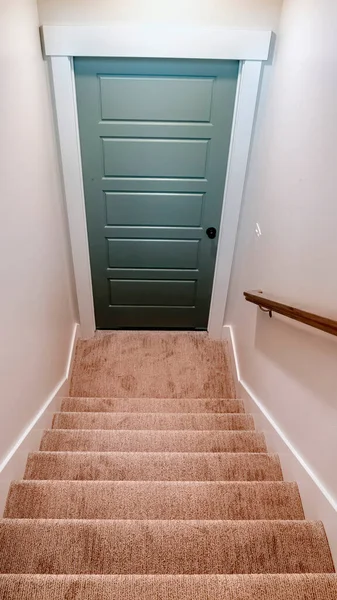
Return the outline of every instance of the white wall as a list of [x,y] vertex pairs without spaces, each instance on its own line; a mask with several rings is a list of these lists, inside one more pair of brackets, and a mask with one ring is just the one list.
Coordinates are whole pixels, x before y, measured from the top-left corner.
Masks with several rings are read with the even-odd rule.
[[[306,327],[297,327],[293,321],[275,317],[271,318],[243,300],[242,293],[248,289],[261,289],[286,298],[324,315],[337,315],[337,35],[337,4],[335,0],[286,0],[281,21],[275,63],[269,82],[265,81],[260,105],[232,274],[225,323],[232,325],[238,354],[241,376],[337,503],[337,339]],[[256,221],[260,224],[262,235],[259,239],[254,233]]]
[[0,106],[0,287],[1,342],[0,350],[0,463],[64,375],[76,315],[74,310],[67,233],[53,127],[46,68],[42,59],[39,40],[37,7],[35,0],[2,0],[0,15],[0,61],[1,83]]
[[276,29],[282,0],[214,0],[38,0],[39,6],[40,20],[42,24],[104,24],[108,21],[155,22],[175,23],[220,25],[232,28],[247,28]]

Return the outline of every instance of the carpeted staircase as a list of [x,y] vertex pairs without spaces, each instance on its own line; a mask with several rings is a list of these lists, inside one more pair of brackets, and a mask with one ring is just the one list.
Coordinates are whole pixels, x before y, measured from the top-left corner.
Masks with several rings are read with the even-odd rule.
[[[81,375],[85,342],[81,342],[74,373],[72,396],[63,400],[60,412],[54,415],[52,428],[44,432],[39,452],[29,454],[24,480],[12,483],[0,529],[0,600],[214,600],[337,600],[337,578],[322,523],[305,520],[297,483],[284,482],[278,456],[268,453],[263,434],[255,431],[252,416],[245,414],[242,400],[214,397],[202,398],[201,393],[214,370],[214,360],[207,363],[208,348],[217,352],[217,389],[222,391],[221,352],[223,356],[226,383],[232,387],[225,347],[198,334],[133,334],[138,347],[146,347],[143,360],[137,367],[140,381],[132,384],[143,391],[140,398],[123,398],[77,397],[76,390],[84,385]],[[185,379],[174,383],[174,398],[163,398],[163,392],[173,388],[169,381],[158,381],[158,397],[145,397],[146,386],[156,392],[153,365],[158,358],[158,342],[169,348],[171,341],[179,345],[185,335],[190,335],[193,351],[199,345],[204,371],[198,385],[193,381],[196,397],[177,397],[189,376],[189,355],[180,356],[177,368]],[[102,367],[106,373],[124,334],[112,334],[108,343],[104,336],[95,340],[94,353],[102,350]],[[87,381],[93,391],[96,385],[111,396],[116,379],[107,377],[103,386],[99,360]],[[122,380],[130,382],[130,372],[120,374],[117,386],[123,396]],[[127,351],[124,355],[127,371],[131,369]],[[90,356],[90,340],[87,349]]]

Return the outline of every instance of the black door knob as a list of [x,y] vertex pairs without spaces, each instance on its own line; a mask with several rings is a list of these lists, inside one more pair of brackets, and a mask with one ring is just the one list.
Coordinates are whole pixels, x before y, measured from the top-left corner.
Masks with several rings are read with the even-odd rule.
[[216,236],[217,231],[216,230],[214,227],[209,227],[206,231],[206,233],[210,239],[214,239]]

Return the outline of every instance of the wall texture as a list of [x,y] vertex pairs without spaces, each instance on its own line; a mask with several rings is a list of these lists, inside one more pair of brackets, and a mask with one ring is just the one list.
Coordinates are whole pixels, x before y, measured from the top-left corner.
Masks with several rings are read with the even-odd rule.
[[64,374],[75,318],[72,297],[71,270],[69,258],[67,232],[52,122],[51,105],[45,64],[42,59],[39,38],[36,0],[3,0],[1,4],[0,23],[0,68],[1,74],[0,119],[1,142],[0,151],[0,220],[1,224],[0,247],[0,308],[1,320],[0,371],[0,462],[41,407]]
[[[229,301],[226,312],[226,323],[233,326],[242,379],[246,382],[326,488],[337,502],[337,339],[278,317],[270,318],[242,299],[244,289],[261,289],[289,299],[314,311],[337,318],[337,284],[336,269],[337,247],[337,204],[336,199],[337,177],[337,81],[335,76],[337,65],[337,5],[335,0],[286,0],[282,15],[274,68],[269,82],[265,81],[259,111],[231,280]],[[262,235],[259,239],[254,233],[256,221],[260,224]]]
[[109,21],[152,22],[199,24],[209,25],[210,24],[235,28],[248,28],[275,29],[277,25],[282,0],[243,0],[239,2],[231,0],[94,0],[38,0],[39,6],[40,20],[42,24],[105,24]]

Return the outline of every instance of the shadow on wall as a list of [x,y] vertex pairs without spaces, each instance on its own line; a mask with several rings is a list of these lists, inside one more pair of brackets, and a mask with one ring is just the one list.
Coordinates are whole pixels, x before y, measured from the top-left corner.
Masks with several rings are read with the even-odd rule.
[[314,329],[310,330],[300,324],[275,314],[270,318],[268,314],[257,309],[257,313],[255,337],[255,347],[267,360],[272,362],[288,376],[295,380],[304,388],[308,389],[313,394],[318,397],[331,407],[337,408],[337,338]]

